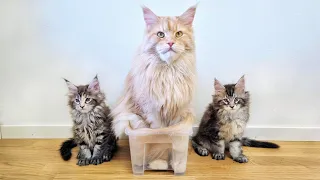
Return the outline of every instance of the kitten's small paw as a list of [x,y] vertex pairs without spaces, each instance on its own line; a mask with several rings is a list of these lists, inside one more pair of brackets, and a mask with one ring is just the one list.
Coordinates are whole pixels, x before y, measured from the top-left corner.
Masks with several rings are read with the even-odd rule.
[[90,164],[90,159],[79,159],[77,165],[81,166],[85,166]]
[[201,147],[199,147],[195,149],[196,153],[201,156],[208,156],[209,155],[209,151],[205,148]]
[[101,157],[94,157],[96,158],[92,158],[90,162],[90,164],[97,165],[103,163],[103,158]]
[[212,159],[219,160],[224,160],[225,159],[225,155],[222,153],[215,153],[217,154],[212,154]]
[[158,159],[156,160],[155,160],[148,164],[150,165],[148,167],[151,169],[160,170],[164,170],[168,169],[168,162],[166,160]]
[[235,161],[241,163],[247,163],[248,162],[248,158],[244,155],[240,155],[240,156],[233,159]]
[[81,158],[81,154],[80,151],[77,155],[77,159],[80,159]]
[[103,161],[107,162],[111,160],[112,158],[112,154],[106,154],[104,155],[103,156]]

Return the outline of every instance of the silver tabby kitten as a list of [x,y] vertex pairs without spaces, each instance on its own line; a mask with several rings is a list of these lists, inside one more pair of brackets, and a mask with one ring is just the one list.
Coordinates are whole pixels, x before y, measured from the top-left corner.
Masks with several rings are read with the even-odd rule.
[[92,164],[97,165],[106,161],[110,161],[117,148],[117,144],[115,135],[111,127],[112,119],[110,115],[110,110],[105,103],[105,95],[100,89],[98,78],[96,76],[90,84],[77,86],[74,85],[66,79],[65,80],[69,89],[69,101],[70,111],[74,125],[73,126],[73,138],[62,143],[60,150],[61,157],[65,160],[69,160],[71,157],[71,149],[79,145],[80,149],[77,157],[78,159],[78,165],[80,166]]
[[249,92],[245,90],[245,81],[243,75],[236,84],[232,84],[222,85],[219,81],[215,79],[214,88],[215,86],[215,94],[213,97],[213,101],[208,107],[202,118],[197,134],[192,139],[192,145],[196,153],[201,156],[207,156],[211,153],[213,159],[220,160],[225,159],[225,150],[228,146],[230,154],[234,161],[241,163],[249,162],[246,156],[242,153],[242,145],[254,147],[272,148],[276,148],[280,147],[276,144],[268,142],[257,141],[242,137],[247,123],[249,119]]

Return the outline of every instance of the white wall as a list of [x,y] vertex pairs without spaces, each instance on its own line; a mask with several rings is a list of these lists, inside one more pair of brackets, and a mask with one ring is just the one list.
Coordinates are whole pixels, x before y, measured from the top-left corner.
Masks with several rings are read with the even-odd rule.
[[[61,77],[65,77],[76,84],[89,82],[98,73],[103,89],[107,94],[109,104],[113,106],[122,91],[124,78],[130,67],[133,55],[142,38],[144,25],[140,4],[148,5],[157,15],[179,15],[198,1],[192,0],[158,0],[132,1],[128,0],[92,1],[53,1],[45,0],[21,1],[2,0],[0,4],[0,120],[2,131],[17,137],[25,136],[21,132],[26,126],[35,128],[32,132],[37,133],[37,126],[47,126],[68,127],[72,124],[68,113],[66,93],[67,89]],[[312,0],[262,0],[258,1],[252,0],[234,1],[200,0],[194,24],[197,52],[198,85],[195,100],[195,110],[199,121],[207,103],[211,101],[211,95],[213,91],[213,78],[216,77],[225,83],[234,82],[244,73],[247,78],[247,88],[252,93],[252,113],[250,127],[269,128],[289,128],[289,133],[294,134],[291,128],[304,128],[303,133],[319,132],[320,124],[320,73],[319,61],[320,35],[320,1]],[[266,133],[265,138],[274,137]],[[53,131],[52,137],[56,137]],[[312,137],[304,137],[305,140]]]

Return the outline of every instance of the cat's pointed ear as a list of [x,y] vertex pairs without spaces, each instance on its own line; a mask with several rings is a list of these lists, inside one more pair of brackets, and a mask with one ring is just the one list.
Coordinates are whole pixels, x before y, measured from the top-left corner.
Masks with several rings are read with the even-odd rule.
[[145,22],[147,26],[148,27],[149,27],[157,23],[159,19],[157,15],[154,13],[148,8],[144,6],[142,6],[144,18]]
[[67,79],[63,78],[64,79],[66,83],[70,93],[74,94],[78,93],[78,88],[73,84],[69,81]]
[[225,88],[215,77],[214,82],[214,87],[216,92],[221,92],[225,91]]
[[179,18],[183,24],[188,25],[192,25],[195,15],[197,6],[197,4],[191,7],[181,15],[180,14]]
[[244,93],[245,91],[245,81],[244,74],[238,81],[235,86],[235,88],[238,93]]
[[96,75],[90,84],[89,83],[88,90],[94,93],[99,93],[100,91],[100,86],[97,75]]

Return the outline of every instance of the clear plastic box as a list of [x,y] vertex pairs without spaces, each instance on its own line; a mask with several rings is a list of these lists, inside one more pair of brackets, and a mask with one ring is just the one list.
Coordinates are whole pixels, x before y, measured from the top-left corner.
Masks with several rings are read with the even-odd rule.
[[156,129],[143,128],[134,130],[129,127],[127,127],[125,132],[129,137],[131,159],[133,174],[138,175],[143,175],[145,170],[173,170],[175,175],[184,175],[186,170],[187,162],[188,150],[189,138],[192,134],[192,123],[188,122],[184,122],[166,128]]

